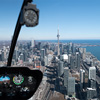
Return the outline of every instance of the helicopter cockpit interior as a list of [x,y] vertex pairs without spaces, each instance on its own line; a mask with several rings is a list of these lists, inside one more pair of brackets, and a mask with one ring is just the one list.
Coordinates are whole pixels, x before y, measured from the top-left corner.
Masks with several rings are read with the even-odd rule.
[[22,8],[21,8],[17,22],[14,33],[11,44],[11,46],[8,58],[7,66],[3,67],[0,67],[0,100],[26,100],[32,97],[37,89],[39,85],[41,82],[43,75],[41,71],[37,70],[30,70],[29,68],[25,67],[11,67],[11,64],[14,50],[20,31],[22,26],[25,25],[28,27],[33,27],[37,25],[38,25],[39,15],[39,11],[36,7],[36,5],[32,4],[32,0],[23,0]]

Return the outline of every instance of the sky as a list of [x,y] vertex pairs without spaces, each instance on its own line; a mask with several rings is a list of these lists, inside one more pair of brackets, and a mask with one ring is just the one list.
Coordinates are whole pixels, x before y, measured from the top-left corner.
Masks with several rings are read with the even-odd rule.
[[[39,40],[52,40],[57,39],[57,30],[59,25],[59,29],[60,39],[100,39],[100,0],[33,0],[33,2],[32,3],[37,5],[37,8],[40,10],[39,15],[39,24],[38,26],[29,28],[25,26],[22,26],[22,27],[19,37],[20,40],[28,40],[32,39]],[[23,0],[1,0],[0,5],[0,40],[10,40],[13,35],[14,30],[16,23],[21,7]]]

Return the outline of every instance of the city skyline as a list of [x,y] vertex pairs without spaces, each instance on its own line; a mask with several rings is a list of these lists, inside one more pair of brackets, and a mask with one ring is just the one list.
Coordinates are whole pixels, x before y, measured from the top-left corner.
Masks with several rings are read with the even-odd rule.
[[[33,41],[24,41],[26,42],[19,41],[19,42],[16,46],[13,54],[12,65],[12,67],[27,67],[33,70],[38,70],[42,71],[43,75],[43,78],[41,83],[39,87],[34,95],[31,99],[27,99],[30,100],[55,100],[59,100],[60,97],[61,99],[62,100],[85,100],[96,99],[100,99],[100,73],[100,60],[96,58],[98,56],[93,55],[93,53],[89,51],[88,53],[87,48],[89,46],[95,47],[93,46],[100,46],[100,45],[96,44],[92,45],[90,43],[84,44],[80,43],[66,42],[66,44],[64,43],[60,43],[59,48],[59,56],[58,53],[58,45],[56,42],[52,43],[48,42],[39,42],[38,40],[36,44],[36,42],[32,40]],[[9,42],[4,41],[5,45],[1,46],[0,47],[0,67],[6,66],[7,62],[7,60],[10,48],[10,44],[7,43]],[[1,84],[4,82],[1,75],[0,85]],[[25,83],[30,82],[29,80],[27,81],[22,81]],[[14,93],[15,97],[17,95],[15,91]],[[25,79],[24,75],[23,78]],[[21,75],[21,74],[22,73],[18,74]],[[15,81],[14,84],[16,84]],[[21,83],[20,83],[20,84],[24,85]],[[30,93],[30,88],[29,91]]]
[[[57,30],[59,24],[59,28],[60,38],[61,40],[68,39],[100,39],[100,17],[100,5],[99,7],[100,1],[98,0],[58,0],[41,0],[43,1],[38,0],[34,0],[33,4],[36,4],[38,9],[40,10],[40,12],[39,25],[33,28],[28,28],[24,26],[21,31],[19,37],[20,40],[26,40],[24,39],[30,40],[33,38],[36,40],[56,40]],[[19,13],[23,0],[2,0],[1,3],[0,8],[1,16],[0,23],[1,21],[0,28],[0,40],[11,40],[11,38],[13,34],[17,19]]]

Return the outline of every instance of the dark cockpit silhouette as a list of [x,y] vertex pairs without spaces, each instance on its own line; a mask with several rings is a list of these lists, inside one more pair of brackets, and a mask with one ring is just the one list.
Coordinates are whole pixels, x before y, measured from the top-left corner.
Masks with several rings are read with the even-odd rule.
[[22,25],[26,25],[28,27],[33,27],[37,25],[38,25],[39,14],[39,10],[35,7],[37,6],[32,4],[32,0],[24,0],[23,3],[21,10],[19,14],[19,15],[15,29],[11,44],[11,46],[8,59],[7,66],[3,67],[0,68],[0,100],[26,100],[32,97],[35,92],[37,89],[42,79],[43,75],[41,71],[37,70],[30,70],[30,69],[26,67],[28,66],[24,67],[11,67],[12,58],[15,47]]

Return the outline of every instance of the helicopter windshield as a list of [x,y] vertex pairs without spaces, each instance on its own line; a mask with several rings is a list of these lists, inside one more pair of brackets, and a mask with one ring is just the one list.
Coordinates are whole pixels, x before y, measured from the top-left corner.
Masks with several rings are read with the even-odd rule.
[[[0,7],[0,68],[8,65],[12,67],[20,67],[18,68],[24,67],[28,68],[32,70],[40,70],[43,74],[42,82],[32,98],[28,100],[81,100],[100,99],[100,0],[33,0],[33,2],[30,2],[31,0],[24,6],[20,14],[19,23],[19,28],[16,28],[17,32],[15,33],[19,33],[18,39],[15,46],[12,58],[12,60],[9,56],[11,46],[11,42],[15,44],[15,41],[12,41],[15,27],[19,14],[22,4],[24,0],[1,0]],[[2,83],[7,88],[11,82],[18,88],[24,83],[25,83],[27,79],[29,85],[36,84],[36,79],[31,75],[26,78],[23,71],[21,70],[23,74],[20,73],[16,75],[12,73],[13,77],[11,78],[8,74],[4,76],[5,75],[0,75],[0,87]],[[27,91],[27,94],[31,88],[25,87],[20,89],[20,93]],[[14,96],[15,90],[13,93],[7,96]],[[11,64],[7,63],[10,58]],[[0,90],[0,96],[3,94]]]

